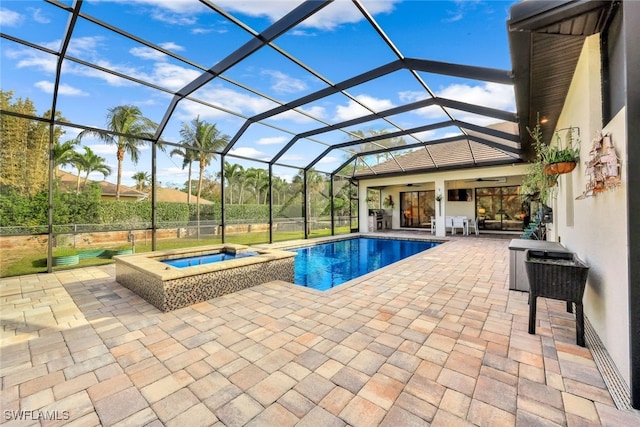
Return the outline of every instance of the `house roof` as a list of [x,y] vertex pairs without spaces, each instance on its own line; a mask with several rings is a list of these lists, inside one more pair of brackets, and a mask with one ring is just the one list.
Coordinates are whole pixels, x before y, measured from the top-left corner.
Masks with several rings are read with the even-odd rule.
[[[164,202],[187,203],[188,194],[177,189],[169,188],[157,187],[157,201]],[[59,169],[58,176],[64,188],[69,189],[76,189],[77,175]],[[149,194],[121,184],[121,192],[120,197],[142,200],[147,198]],[[115,196],[116,190],[116,185],[105,180],[101,181],[97,181],[89,180],[89,182],[95,182],[100,186],[103,196]],[[213,204],[213,202],[200,197],[200,204]],[[191,195],[191,203],[197,203],[198,199],[196,195]],[[85,178],[81,177],[81,185]]]

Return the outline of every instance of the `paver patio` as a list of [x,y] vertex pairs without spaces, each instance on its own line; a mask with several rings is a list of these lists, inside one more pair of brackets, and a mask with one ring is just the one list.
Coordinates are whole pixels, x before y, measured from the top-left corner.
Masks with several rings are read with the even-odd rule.
[[[537,426],[640,425],[639,414],[617,410],[588,349],[575,345],[575,322],[561,301],[539,299],[536,336],[527,334],[528,309],[526,293],[508,290],[508,239],[456,237],[445,244],[325,293],[284,283],[273,282],[168,313],[161,312],[116,282],[114,265],[0,279],[2,331],[1,360],[3,425],[62,425],[95,426],[183,425],[372,426],[533,425]],[[37,417],[58,419],[38,421]]]

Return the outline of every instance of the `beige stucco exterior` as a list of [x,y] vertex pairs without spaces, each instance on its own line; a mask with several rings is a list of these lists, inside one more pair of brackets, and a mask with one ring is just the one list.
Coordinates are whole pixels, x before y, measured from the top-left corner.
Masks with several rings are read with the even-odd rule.
[[[626,123],[625,108],[618,112],[613,119],[602,128],[601,74],[599,34],[586,39],[562,113],[559,118],[557,128],[561,129],[573,126],[580,127],[581,145],[581,163],[572,173],[560,176],[558,193],[554,206],[555,221],[548,240],[558,241],[574,252],[589,265],[590,271],[584,302],[585,313],[624,378],[629,383],[630,374],[629,341],[628,248],[626,182]],[[585,161],[589,160],[592,141],[597,131],[610,132],[618,156],[621,160],[621,186],[585,199],[575,200],[586,188]]]

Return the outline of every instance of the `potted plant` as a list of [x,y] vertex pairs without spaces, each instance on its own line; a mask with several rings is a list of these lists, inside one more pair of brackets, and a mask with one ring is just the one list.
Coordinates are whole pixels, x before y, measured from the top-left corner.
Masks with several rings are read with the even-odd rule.
[[555,187],[557,183],[559,174],[571,172],[575,167],[579,158],[579,147],[574,145],[573,128],[569,129],[566,146],[563,146],[561,139],[556,132],[557,144],[553,146],[548,145],[543,142],[541,127],[539,121],[533,129],[527,128],[533,141],[533,147],[536,153],[536,159],[529,166],[522,182],[520,193],[520,199],[524,202],[529,202],[533,201],[540,202],[546,205],[555,195]]
[[[574,146],[573,128],[569,128],[567,132],[566,141],[566,145],[563,145],[562,141],[558,132],[556,132],[556,145],[547,145],[543,144],[539,148],[544,165],[544,172],[550,175],[557,175],[571,172],[576,166],[579,159],[580,149],[578,143]],[[537,125],[539,134],[538,138],[541,143],[541,133]]]
[[392,198],[392,195],[388,195],[383,201],[383,205],[385,208],[389,208],[393,209],[395,205],[395,204]]

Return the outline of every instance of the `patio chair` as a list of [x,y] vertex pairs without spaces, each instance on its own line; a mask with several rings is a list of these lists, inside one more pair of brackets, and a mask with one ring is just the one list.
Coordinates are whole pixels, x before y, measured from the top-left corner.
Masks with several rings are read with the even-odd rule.
[[451,231],[451,234],[455,234],[455,231],[453,223],[453,217],[451,216],[446,216],[445,219],[445,235],[448,227]]
[[472,227],[474,232],[476,236],[479,235],[478,220],[479,222],[478,217],[473,218],[475,219],[469,219],[467,224],[468,232],[469,234],[469,228]]
[[452,234],[456,234],[457,232],[456,233],[457,228],[460,228],[463,235],[467,235],[468,233],[467,222],[466,217],[462,216],[456,216],[452,218]]

